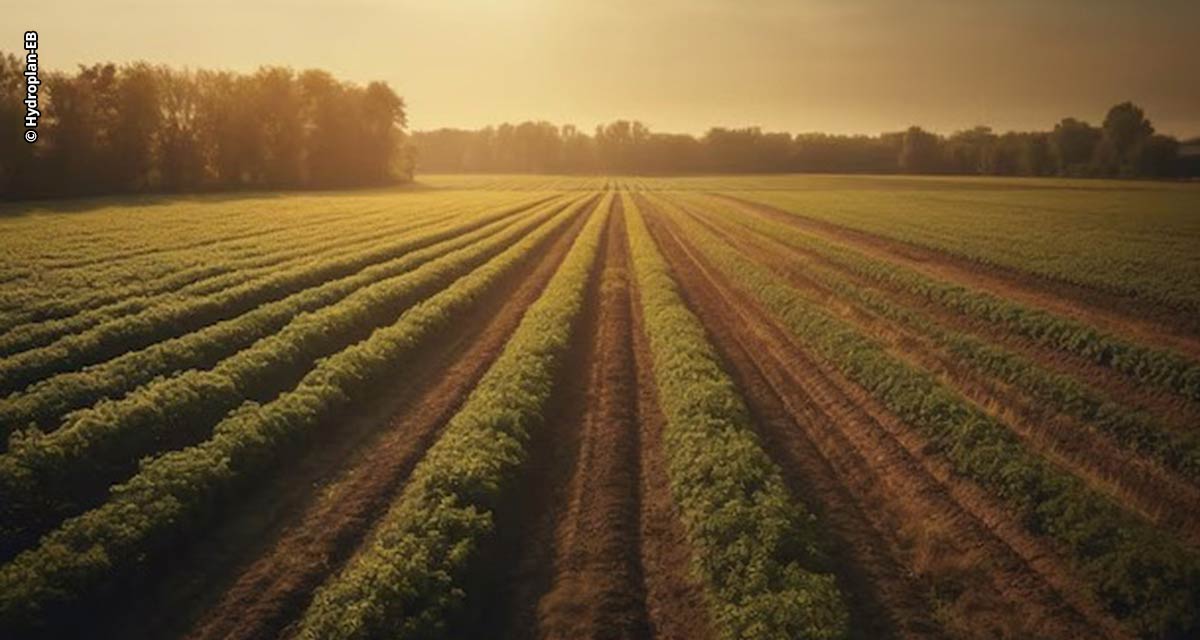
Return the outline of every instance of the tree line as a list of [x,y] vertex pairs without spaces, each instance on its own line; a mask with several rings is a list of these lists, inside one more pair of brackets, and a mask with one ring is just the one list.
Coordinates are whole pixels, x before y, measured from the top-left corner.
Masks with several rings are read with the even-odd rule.
[[74,73],[42,72],[37,143],[24,141],[25,58],[0,52],[0,194],[14,198],[148,192],[182,192],[231,189],[339,188],[383,184],[412,178],[413,158],[406,141],[405,102],[383,81],[363,86],[338,80],[326,71],[264,67],[253,73],[175,69],[143,63],[82,65]]
[[643,122],[622,120],[599,126],[590,135],[571,125],[559,127],[547,122],[524,122],[475,130],[441,129],[412,134],[419,170],[430,172],[491,172],[744,173],[799,172],[948,174],[1101,177],[1175,177],[1200,174],[1194,163],[1179,157],[1180,141],[1157,133],[1142,109],[1127,101],[1112,107],[1099,127],[1074,118],[1065,118],[1048,131],[997,133],[985,125],[943,136],[918,127],[874,136],[765,132],[758,128],[711,128],[702,136],[652,132]]
[[443,129],[407,134],[405,102],[384,82],[371,82],[364,86],[338,80],[326,71],[264,67],[252,73],[177,69],[143,63],[82,65],[74,72],[42,72],[37,143],[24,142],[24,58],[0,52],[0,196],[13,198],[148,192],[184,192],[231,189],[333,188],[377,185],[412,179],[415,169],[432,172],[659,173],[759,173],[784,172],[893,173],[1111,177],[1175,177],[1200,175],[1200,155],[1180,153],[1180,141],[1157,133],[1141,108],[1127,101],[1111,108],[1100,126],[1066,117],[1048,131],[997,133],[985,125],[943,136],[917,127],[875,136],[766,132],[757,127],[709,129],[703,136],[654,132],[641,121],[620,120],[596,127],[590,134],[572,125],[558,126],[543,121],[500,125],[479,130]]

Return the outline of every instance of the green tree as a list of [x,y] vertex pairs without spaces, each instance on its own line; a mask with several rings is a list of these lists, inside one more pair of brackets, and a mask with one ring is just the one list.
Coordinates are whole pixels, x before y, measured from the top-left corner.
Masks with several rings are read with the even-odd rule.
[[158,82],[161,96],[161,126],[158,136],[158,169],[160,184],[163,188],[173,191],[193,190],[207,183],[206,164],[200,138],[200,89],[194,74],[184,71],[176,71],[160,66]]
[[1049,135],[1041,132],[1024,134],[1022,141],[1020,159],[1020,171],[1023,175],[1040,176],[1050,175],[1054,170],[1054,163],[1050,146]]
[[[25,68],[24,59],[13,54],[0,53],[0,193],[20,193],[35,189],[34,181],[37,175],[33,170],[34,154],[39,145],[27,143],[24,138],[24,128],[26,89],[23,73]],[[39,110],[46,114],[45,97],[39,101]],[[45,146],[49,140],[42,139],[41,145]],[[43,117],[42,124],[48,122]],[[41,134],[46,130],[42,127]]]
[[988,156],[996,142],[997,137],[990,127],[984,126],[977,126],[968,130],[956,132],[947,139],[945,145],[947,168],[952,171],[960,173],[984,173],[988,172],[986,164]]
[[1088,164],[1092,160],[1095,149],[1101,137],[1101,132],[1087,123],[1073,118],[1064,118],[1060,123],[1056,124],[1049,137],[1051,152],[1060,175],[1080,175],[1086,172]]
[[1135,149],[1154,133],[1154,129],[1150,121],[1146,118],[1143,110],[1131,102],[1124,102],[1114,106],[1108,111],[1102,127],[1104,140],[1111,144],[1119,164],[1122,169],[1128,168],[1132,159],[1132,154]]
[[155,138],[160,129],[162,114],[160,99],[159,75],[154,68],[144,62],[121,67],[118,74],[115,91],[101,95],[101,106],[104,120],[111,122],[104,148],[104,166],[109,168],[113,189],[120,191],[142,191],[150,188],[155,159]]
[[1131,152],[1131,160],[1134,173],[1139,176],[1160,177],[1170,177],[1176,175],[1178,167],[1178,159],[1180,144],[1175,138],[1156,134],[1148,137],[1141,141]]
[[939,171],[941,167],[940,159],[942,155],[940,139],[936,135],[926,131],[917,126],[912,126],[904,134],[898,162],[900,169],[907,173],[931,173]]

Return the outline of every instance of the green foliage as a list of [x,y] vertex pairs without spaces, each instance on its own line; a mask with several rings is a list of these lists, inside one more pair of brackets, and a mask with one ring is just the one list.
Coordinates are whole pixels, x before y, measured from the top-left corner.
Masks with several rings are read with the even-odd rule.
[[1200,556],[1088,488],[1086,484],[1026,450],[1013,432],[936,381],[934,377],[898,359],[851,327],[811,303],[764,267],[754,263],[706,231],[680,218],[691,234],[692,241],[740,287],[757,298],[823,360],[855,382],[930,441],[931,451],[944,456],[958,473],[978,483],[1015,509],[1030,532],[1047,535],[1058,541],[1104,605],[1139,634],[1160,637],[1187,637],[1200,632]]
[[[915,126],[874,136],[770,132],[755,126],[733,128],[711,127],[702,136],[652,131],[644,122],[623,119],[597,125],[591,137],[572,124],[557,126],[546,121],[506,123],[477,130],[447,129],[414,132],[412,138],[424,172],[516,172],[649,174],[858,173],[936,173],[1045,176],[1174,176],[1188,169],[1169,146],[1177,140],[1165,136],[1150,150],[1158,162],[1138,161],[1147,135],[1138,123],[1148,125],[1140,109],[1126,102],[1113,108],[1103,130],[1067,117],[1047,131],[993,133],[990,127],[980,126],[945,137]],[[1106,149],[1111,149],[1112,163],[1105,160]]]
[[359,288],[338,303],[293,317],[283,328],[222,361],[210,370],[195,369],[154,381],[119,400],[99,402],[95,407],[72,413],[62,427],[44,436],[14,440],[12,449],[0,459],[0,512],[6,525],[0,529],[0,549],[11,546],[10,536],[20,538],[52,524],[75,504],[81,491],[118,480],[132,462],[145,455],[158,452],[167,438],[192,442],[243,400],[306,371],[317,359],[339,350],[378,326],[388,323],[414,302],[433,294],[498,253],[564,206],[549,204],[516,224],[494,223],[499,229],[484,227],[479,234],[453,238],[443,245],[435,244],[409,253],[413,270]]
[[[396,241],[396,234],[408,235],[421,228],[443,222],[456,211],[448,207],[440,211],[426,212],[411,218],[396,216],[389,212],[368,212],[354,219],[310,226],[299,224],[282,234],[266,234],[232,246],[217,234],[206,239],[211,249],[187,247],[186,278],[173,275],[165,279],[176,286],[151,285],[148,291],[136,287],[122,287],[106,280],[104,265],[86,264],[92,290],[74,291],[48,302],[36,292],[5,290],[13,299],[25,293],[33,302],[18,314],[9,314],[4,320],[17,320],[0,335],[0,358],[47,345],[67,335],[83,332],[102,323],[140,313],[153,306],[165,307],[194,302],[196,299],[243,286],[249,283],[269,281],[283,272],[304,268],[312,269],[322,261],[343,261],[349,256],[379,254]],[[260,292],[265,303],[275,296],[290,293],[288,287],[278,285]],[[197,317],[175,326],[177,332],[205,318]],[[116,295],[95,295],[95,288],[108,289],[111,285]],[[155,256],[159,261],[173,263],[169,254]]]
[[0,569],[0,628],[17,631],[37,629],[49,621],[45,617],[54,605],[81,599],[168,551],[182,535],[195,535],[219,504],[248,483],[269,464],[278,460],[291,444],[364,398],[375,381],[397,376],[416,347],[435,339],[459,315],[473,310],[482,293],[527,260],[583,208],[585,198],[517,241],[489,262],[453,282],[451,286],[409,309],[395,322],[374,331],[370,337],[318,362],[296,387],[264,405],[245,405],[216,426],[209,441],[144,461],[137,476],[112,489],[112,498],[101,507],[69,520]]
[[[263,188],[323,188],[389,184],[412,176],[403,150],[407,117],[404,101],[384,82],[372,82],[365,86],[337,80],[322,70],[295,71],[284,67],[263,67],[250,74],[183,70],[137,62],[118,66],[112,63],[81,66],[75,73],[44,73],[40,109],[56,116],[41,122],[42,139],[54,142],[16,155],[23,164],[12,166],[9,157],[0,158],[3,197],[30,197],[161,191]],[[0,53],[0,68],[7,70],[19,65],[20,59]],[[14,87],[0,85],[5,98],[11,100]]]
[[463,603],[463,578],[483,539],[492,529],[493,515],[524,463],[531,434],[542,427],[544,413],[584,303],[586,290],[609,214],[610,194],[593,214],[544,292],[528,311],[501,354],[413,472],[400,497],[383,518],[375,537],[342,572],[319,590],[300,623],[299,637],[325,640],[349,638],[426,638],[442,631],[450,614]]
[[749,414],[697,318],[688,310],[632,199],[625,200],[633,261],[659,396],[668,423],[664,436],[671,488],[693,547],[696,570],[708,586],[719,631],[725,638],[839,638],[847,634],[848,615],[833,577],[812,567],[820,562],[819,536],[814,518],[788,495],[778,470],[763,451],[754,434]]
[[[1157,459],[1166,466],[1195,481],[1200,481],[1200,434],[1182,433],[1158,423],[1145,412],[1126,409],[1101,392],[1070,376],[1048,371],[1031,360],[1009,350],[970,335],[943,328],[923,314],[892,303],[883,296],[855,284],[832,269],[814,268],[806,272],[849,300],[853,300],[883,317],[914,329],[932,338],[960,363],[1016,386],[1047,406],[1080,419],[1089,427],[1113,437],[1117,442]],[[901,281],[921,281],[928,287],[945,287],[955,292],[980,295],[976,292],[942,284],[897,265],[887,265],[830,245],[789,227],[750,216],[738,216],[737,223],[793,246],[813,251],[852,271],[881,283],[894,285]],[[902,291],[912,291],[907,288],[895,287]]]
[[90,405],[105,397],[118,397],[151,380],[154,376],[210,366],[280,329],[299,314],[316,310],[339,301],[360,288],[404,273],[425,261],[467,246],[510,223],[496,223],[526,208],[523,204],[493,214],[479,215],[478,205],[461,217],[452,216],[419,232],[411,228],[401,239],[390,238],[385,252],[370,246],[361,253],[368,255],[378,254],[379,260],[354,273],[293,294],[281,299],[264,303],[245,313],[175,338],[168,339],[77,371],[68,371],[40,381],[0,402],[0,436],[6,435],[8,429],[31,422],[47,423],[71,410]]
[[[1124,338],[1097,329],[1085,323],[1021,304],[989,293],[938,280],[896,263],[870,259],[851,249],[813,237],[805,239],[805,247],[861,275],[893,289],[902,290],[925,298],[932,303],[960,313],[987,321],[1048,348],[1064,351],[1117,371],[1140,383],[1156,385],[1195,401],[1200,401],[1200,364],[1172,351],[1146,347]],[[992,234],[995,251],[1000,252],[1004,237],[987,229]],[[767,196],[757,199],[786,206],[786,202],[774,197]],[[871,214],[878,224],[890,224],[876,214]],[[955,232],[953,228],[940,228],[938,235]],[[1150,278],[1155,274],[1147,272],[1143,277]],[[935,224],[927,219],[926,226]]]
[[336,259],[317,258],[258,280],[203,296],[185,298],[168,304],[155,305],[134,314],[115,318],[83,332],[64,336],[47,346],[22,352],[0,361],[0,390],[15,391],[49,375],[75,370],[120,354],[131,349],[143,347],[176,335],[183,329],[203,326],[253,309],[264,302],[322,284],[330,279],[348,276],[380,260],[399,256],[401,250],[414,248],[385,242],[363,251],[352,251]]

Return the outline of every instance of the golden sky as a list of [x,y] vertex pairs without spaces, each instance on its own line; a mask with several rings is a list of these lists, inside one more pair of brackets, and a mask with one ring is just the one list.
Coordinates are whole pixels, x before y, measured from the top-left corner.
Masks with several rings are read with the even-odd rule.
[[1159,131],[1183,136],[1200,135],[1200,0],[1009,0],[984,2],[927,0],[387,0],[233,0],[197,1],[0,0],[10,40],[0,50],[19,50],[22,30],[39,30],[43,64],[68,69],[81,62],[145,60],[182,66],[251,70],[264,64],[325,68],[348,80],[386,79],[407,101],[413,128],[476,127],[503,121],[542,119],[590,128],[598,122],[637,117],[660,131],[701,132],[710,125],[758,125],[771,130],[875,133],[917,124],[945,132],[982,123],[1001,129],[1045,129],[1067,114],[1098,122],[1109,105],[1129,98],[1144,106]]

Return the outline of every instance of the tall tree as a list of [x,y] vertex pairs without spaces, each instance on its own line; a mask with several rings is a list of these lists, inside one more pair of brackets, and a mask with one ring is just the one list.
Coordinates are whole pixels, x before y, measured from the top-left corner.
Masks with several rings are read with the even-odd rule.
[[155,139],[160,127],[161,120],[159,74],[147,63],[136,63],[121,68],[114,92],[102,94],[101,108],[104,120],[110,122],[104,156],[105,166],[110,168],[114,189],[121,191],[141,191],[151,187],[151,173],[155,158]]
[[908,173],[930,173],[939,171],[941,167],[941,156],[940,141],[937,136],[916,126],[912,126],[904,133],[902,146],[898,162],[900,169]]
[[[0,193],[20,193],[34,188],[35,175],[33,168],[35,145],[26,142],[24,138],[24,126],[26,90],[23,73],[25,69],[25,60],[13,54],[0,53]],[[44,103],[39,109],[44,111]]]
[[1078,175],[1083,173],[1090,162],[1101,136],[1101,132],[1087,123],[1073,118],[1065,118],[1056,125],[1050,135],[1050,146],[1060,174],[1065,175]]
[[162,187],[172,191],[193,190],[203,185],[207,181],[204,153],[200,138],[200,88],[193,73],[173,71],[167,68],[159,68],[158,81],[161,97],[161,128],[158,135],[158,168]]
[[1103,123],[1104,138],[1111,142],[1122,161],[1128,157],[1132,149],[1154,133],[1154,129],[1150,121],[1146,118],[1143,110],[1131,102],[1124,102],[1112,107],[1108,112]]

